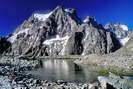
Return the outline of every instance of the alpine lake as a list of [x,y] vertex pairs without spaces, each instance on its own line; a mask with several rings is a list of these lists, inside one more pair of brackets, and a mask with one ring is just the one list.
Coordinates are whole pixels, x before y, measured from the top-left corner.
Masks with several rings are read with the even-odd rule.
[[[98,81],[97,77],[100,76],[105,75],[103,76],[108,76],[108,74],[104,74],[91,70],[96,68],[94,67],[96,66],[80,66],[76,64],[73,60],[63,59],[46,59],[41,62],[41,66],[37,69],[36,70],[28,71],[31,75],[38,79],[46,80],[56,82],[54,81],[62,80],[67,82],[76,83],[93,83]],[[133,80],[133,77],[129,77],[129,80]]]

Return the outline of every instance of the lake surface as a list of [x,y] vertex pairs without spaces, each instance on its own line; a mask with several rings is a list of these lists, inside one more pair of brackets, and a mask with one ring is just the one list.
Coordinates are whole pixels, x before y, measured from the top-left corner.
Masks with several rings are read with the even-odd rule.
[[97,79],[98,74],[94,72],[88,70],[88,68],[84,68],[80,67],[73,62],[74,61],[66,60],[57,60],[53,59],[55,60],[47,60],[43,61],[42,66],[42,67],[37,70],[33,71],[30,71],[30,75],[31,74],[37,78],[39,78],[45,80],[53,81],[62,80],[70,82],[83,83],[88,82],[92,83],[98,80]]
[[133,80],[133,77],[132,77],[130,78],[129,79],[129,80]]

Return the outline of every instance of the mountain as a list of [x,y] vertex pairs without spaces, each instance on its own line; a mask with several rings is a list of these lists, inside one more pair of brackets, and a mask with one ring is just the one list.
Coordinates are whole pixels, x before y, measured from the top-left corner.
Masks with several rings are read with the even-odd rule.
[[16,54],[20,55],[34,57],[43,56],[47,56],[66,55],[80,55],[99,54],[105,54],[109,53],[114,52],[120,48],[121,46],[121,41],[116,37],[117,33],[117,32],[111,29],[107,26],[103,27],[102,25],[98,23],[94,17],[88,16],[87,17],[84,21],[81,21],[79,17],[77,15],[76,10],[70,8],[66,9],[65,10],[62,6],[58,6],[52,11],[48,13],[33,13],[29,19],[24,21],[24,23],[18,27],[14,33],[6,39],[11,43],[11,45],[8,49],[7,55],[8,54]]
[[83,41],[84,49],[83,53],[82,54],[82,55],[95,54],[93,53],[99,54],[103,54],[110,53],[115,51],[121,47],[120,42],[113,36],[113,32],[110,32],[106,31],[106,30],[102,25],[97,23],[96,19],[90,16],[86,16],[88,17],[84,20],[84,22],[80,27],[79,29],[83,31],[85,33],[85,37]]
[[125,24],[117,23],[119,24],[106,24],[105,26],[105,30],[106,28],[108,32],[109,31],[113,32],[115,36],[120,42],[122,46],[123,46],[127,43],[130,38],[130,32],[128,28]]
[[40,56],[47,55],[45,56],[56,55],[62,55],[64,54],[65,46],[67,42],[71,35],[72,34],[78,29],[78,25],[80,24],[80,21],[76,15],[76,11],[73,9],[67,9],[67,13],[62,7],[59,6],[54,10],[48,13],[49,14],[39,13],[35,13],[26,21],[19,27],[17,29],[12,36],[8,39],[12,44],[12,53],[21,55],[36,56]]
[[116,52],[120,54],[120,53],[123,54],[131,54],[132,56],[133,50],[133,32],[130,32],[130,37],[129,41],[124,45],[126,46],[124,46],[120,49],[117,51]]

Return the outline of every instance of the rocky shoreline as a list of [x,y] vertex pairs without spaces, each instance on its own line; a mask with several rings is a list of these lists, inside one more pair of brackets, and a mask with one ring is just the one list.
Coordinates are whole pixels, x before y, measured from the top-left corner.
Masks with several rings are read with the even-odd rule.
[[94,65],[100,68],[100,67],[108,70],[110,69],[111,70],[113,69],[114,70],[122,72],[133,72],[133,58],[132,53],[127,52],[129,53],[127,54],[128,53],[119,54],[121,53],[114,54],[116,53],[111,54],[101,55],[93,54],[83,57],[82,56],[82,60],[77,60],[74,62],[78,64],[89,65]]
[[98,83],[91,84],[89,83],[83,83],[85,84],[79,83],[72,83],[59,80],[55,82],[44,80],[37,79],[35,78],[31,75],[25,72],[26,71],[33,70],[39,67],[39,61],[35,60],[31,60],[29,61],[25,60],[21,60],[16,57],[15,58],[9,57],[2,57],[0,60],[0,89],[97,89],[98,87]]
[[[0,58],[0,89],[114,89],[112,88],[106,88],[108,87],[115,86],[116,88],[117,89],[121,89],[116,87],[118,86],[113,85],[112,82],[110,84],[111,78],[110,80],[110,75],[109,77],[101,76],[98,77],[99,82],[96,82],[92,84],[88,83],[72,83],[60,80],[59,80],[55,82],[44,80],[34,78],[31,74],[26,73],[25,71],[33,70],[39,67],[39,61],[35,60],[24,60],[20,59],[17,57],[7,57],[5,56]],[[120,82],[124,80],[124,81],[127,79],[123,79],[123,80],[119,77],[117,80],[120,81],[118,85],[122,84],[124,83],[126,86],[131,87],[131,85],[132,84],[126,84],[126,82]],[[113,79],[115,79],[116,81],[116,76],[115,78],[111,77],[113,82]],[[120,88],[123,89],[129,89],[129,88]],[[106,85],[108,84],[109,86]],[[133,82],[129,82],[131,83]],[[131,89],[133,88],[130,88]]]

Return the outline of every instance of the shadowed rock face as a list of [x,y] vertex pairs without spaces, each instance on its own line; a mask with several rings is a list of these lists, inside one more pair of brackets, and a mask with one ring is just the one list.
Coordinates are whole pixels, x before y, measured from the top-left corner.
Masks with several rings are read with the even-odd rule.
[[12,43],[11,44],[11,51],[10,53],[16,54],[29,56],[33,57],[44,56],[65,55],[73,55],[71,54],[78,55],[98,54],[104,54],[108,53],[113,52],[119,48],[119,43],[116,38],[113,37],[112,32],[108,32],[104,29],[102,25],[97,23],[95,19],[92,17],[87,17],[87,22],[83,23],[78,17],[75,10],[70,8],[68,9],[64,9],[63,7],[59,6],[52,11],[46,14],[42,13],[34,13],[32,16],[16,29],[12,36],[10,36],[7,40]]
[[8,40],[7,42],[7,38],[0,38],[0,54],[4,54],[2,53],[10,51],[8,50],[11,45],[11,44]]

